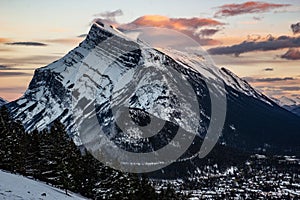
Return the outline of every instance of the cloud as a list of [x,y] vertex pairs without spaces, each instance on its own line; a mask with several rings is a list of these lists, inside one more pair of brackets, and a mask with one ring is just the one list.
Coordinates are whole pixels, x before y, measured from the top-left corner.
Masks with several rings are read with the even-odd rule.
[[53,39],[45,40],[45,42],[50,43],[65,44],[69,45],[73,45],[77,44],[83,40],[79,37],[75,37],[77,38],[63,38]]
[[147,15],[140,17],[130,23],[119,26],[126,29],[134,29],[139,27],[148,26],[153,27],[168,28],[176,30],[195,30],[200,27],[207,26],[217,26],[224,25],[224,23],[222,23],[216,20],[208,18],[196,18],[198,17],[190,18],[170,18],[165,16],[157,15]]
[[256,51],[269,51],[287,48],[300,47],[300,37],[296,37],[282,36],[276,38],[272,36],[268,36],[268,37],[262,40],[254,41],[245,41],[239,44],[234,45],[230,46],[221,47],[213,48],[209,49],[208,52],[215,55],[228,55],[232,54],[238,56],[243,53],[251,52]]
[[[170,18],[165,16],[157,15],[146,15],[140,17],[129,23],[125,24],[112,24],[121,30],[125,31],[128,30],[132,30],[137,29],[143,27],[152,27],[170,29],[184,34],[196,41],[201,45],[213,45],[220,44],[220,42],[216,40],[205,37],[211,36],[216,33],[221,29],[217,28],[226,24],[219,21],[213,19],[207,18],[200,18],[196,17],[192,18]],[[212,29],[207,27],[217,27]],[[204,28],[201,30],[199,29]]]
[[26,87],[21,87],[15,86],[17,87],[0,87],[0,92],[3,93],[23,93],[26,89]]
[[58,56],[49,56],[41,55],[37,55],[35,56],[22,57],[16,58],[8,58],[0,57],[0,63],[5,63],[21,65],[28,64],[35,64],[42,65],[49,64],[49,63],[54,61],[62,57]]
[[281,86],[283,87],[278,87],[281,89],[287,91],[299,91],[300,89],[300,87],[298,86]]
[[269,11],[273,9],[290,6],[290,4],[278,4],[263,2],[258,2],[251,1],[240,4],[226,4],[222,6],[218,7],[218,11],[215,13],[215,17],[225,17],[238,15],[252,13],[260,13]]
[[194,39],[195,41],[199,42],[200,45],[209,46],[221,45],[222,43],[223,42],[214,39],[208,38],[200,38],[198,37]]
[[265,68],[264,71],[274,71],[274,69],[272,68]]
[[257,21],[261,21],[264,17],[260,16],[254,16],[253,19]]
[[8,66],[10,65],[0,65],[0,69],[1,71],[6,70],[30,70],[31,71],[36,69],[34,68],[20,68],[19,66],[19,68]]
[[289,60],[300,60],[300,50],[295,48],[290,48],[292,49],[289,49],[286,53],[281,56],[281,58],[283,58]]
[[300,32],[300,22],[299,22],[295,24],[293,24],[292,23],[291,28],[294,34],[299,34]]
[[118,23],[117,22],[116,18],[117,16],[121,16],[123,15],[123,11],[120,9],[113,11],[108,11],[104,12],[94,15],[95,16],[99,18],[95,18],[91,23],[92,24],[95,22],[97,22],[109,24],[114,26],[118,26],[120,24]]
[[32,74],[21,72],[6,72],[0,71],[0,77],[4,77],[17,76],[32,76]]
[[0,38],[0,43],[4,43],[9,42],[9,39],[5,38]]
[[282,77],[266,78],[258,78],[248,77],[244,77],[242,78],[248,82],[276,82],[287,81],[296,80],[296,79],[292,77],[288,77],[280,78]]
[[203,29],[199,31],[199,35],[203,36],[204,37],[211,36],[218,32],[220,30],[218,29]]
[[98,16],[104,19],[112,21],[116,21],[116,19],[114,19],[118,16],[122,16],[123,15],[123,11],[120,9],[113,11],[108,11],[94,15],[97,16]]
[[8,45],[12,45],[27,46],[47,46],[47,44],[38,42],[13,42],[9,43],[5,43]]
[[0,70],[5,70],[10,67],[6,65],[0,65]]
[[12,49],[8,48],[0,48],[0,52],[7,52],[14,51]]
[[[123,11],[119,9],[119,10],[97,14],[95,15],[99,18],[94,19],[91,24],[95,22],[100,24],[101,23],[109,24],[117,28],[121,31],[126,31],[135,30],[144,27],[151,27],[171,29],[179,32],[183,33],[196,41],[201,45],[214,45],[221,44],[221,42],[207,37],[209,37],[220,31],[220,26],[224,26],[225,24],[217,20],[209,18],[201,18],[197,17],[189,18],[171,18],[166,16],[158,15],[145,15],[137,18],[131,22],[127,23],[121,24],[116,21],[116,17],[123,15]],[[208,28],[210,27],[216,27],[214,28]]]

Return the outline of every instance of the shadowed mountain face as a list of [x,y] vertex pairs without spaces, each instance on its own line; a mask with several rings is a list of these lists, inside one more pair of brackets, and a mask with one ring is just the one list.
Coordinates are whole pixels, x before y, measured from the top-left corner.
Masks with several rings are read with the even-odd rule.
[[8,102],[0,97],[0,107],[5,104]]
[[[78,127],[83,123],[72,113],[75,106],[93,101],[93,107],[81,107],[81,116],[90,117],[96,113],[100,127],[107,136],[119,147],[132,152],[147,152],[161,148],[169,142],[176,134],[179,128],[187,132],[193,132],[196,136],[193,143],[188,150],[177,163],[172,164],[164,170],[164,174],[173,174],[174,167],[179,168],[176,173],[183,174],[196,169],[195,164],[203,162],[197,155],[211,121],[211,99],[207,81],[221,80],[224,84],[227,101],[226,118],[223,130],[219,142],[209,156],[225,163],[235,162],[244,156],[240,151],[247,152],[253,152],[262,151],[272,153],[300,155],[300,118],[282,108],[271,100],[254,89],[246,82],[235,75],[227,69],[217,69],[196,56],[173,50],[158,50],[147,47],[141,42],[133,41],[112,27],[98,23],[93,25],[85,40],[77,47],[61,59],[42,68],[37,69],[29,86],[23,97],[7,105],[12,116],[16,119],[21,120],[27,130],[44,129],[50,126],[55,119],[59,119],[66,127],[76,144],[81,145],[82,141],[78,133]],[[150,123],[150,116],[154,119],[162,119],[166,121],[159,133],[150,137],[146,140],[139,140],[124,133],[117,123],[112,111],[112,108],[121,97],[124,92],[128,94],[131,83],[136,83],[137,89],[128,97],[130,118],[138,125],[145,126]],[[178,104],[176,99],[180,98],[180,88],[170,87],[173,76],[169,75],[166,84],[148,81],[153,75],[152,67],[166,71],[169,66],[185,78],[193,89],[199,103],[198,107],[188,110],[190,116],[194,116],[196,111],[200,117],[198,128],[194,128],[193,119],[186,118],[180,119],[181,113],[177,110]],[[91,87],[97,88],[96,95],[94,91],[85,90],[81,87],[88,78]],[[141,79],[135,79],[139,74],[141,68],[146,69]],[[99,125],[91,124],[89,131],[97,129]],[[121,79],[123,75],[130,72],[134,75]],[[88,55],[94,58],[93,62],[87,61]],[[215,86],[214,91],[218,91],[219,87]],[[118,87],[118,93],[113,92]],[[72,98],[76,92],[76,99]],[[197,70],[200,66],[201,70]]]

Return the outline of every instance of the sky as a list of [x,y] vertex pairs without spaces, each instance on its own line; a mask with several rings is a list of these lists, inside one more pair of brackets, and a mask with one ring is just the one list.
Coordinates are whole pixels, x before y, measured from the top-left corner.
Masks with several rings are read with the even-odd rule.
[[215,0],[211,1],[197,0],[149,0],[145,1],[135,0],[113,0],[109,1],[95,0],[78,1],[74,0],[62,0],[58,3],[54,1],[22,0],[1,0],[0,7],[0,97],[12,101],[23,95],[32,77],[35,69],[46,65],[60,58],[79,44],[84,39],[83,34],[87,33],[93,20],[99,19],[112,24],[121,29],[128,30],[146,26],[152,26],[171,29],[183,33],[197,41],[210,54],[217,66],[227,68],[246,80],[253,86],[267,95],[275,97],[286,96],[291,97],[300,96],[300,23],[300,1],[296,0],[250,1],[227,1]]

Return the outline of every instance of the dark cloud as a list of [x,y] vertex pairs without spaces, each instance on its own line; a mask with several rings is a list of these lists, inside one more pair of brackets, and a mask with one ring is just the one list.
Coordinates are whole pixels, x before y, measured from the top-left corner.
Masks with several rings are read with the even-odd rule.
[[296,97],[300,98],[300,95],[296,94],[291,94],[292,97]]
[[290,49],[283,55],[280,57],[288,60],[300,60],[300,50],[295,48],[292,48]]
[[280,78],[282,77],[266,78],[259,78],[247,77],[243,77],[243,79],[249,82],[276,82],[285,81],[296,80],[296,79],[292,77],[288,77]]
[[0,63],[5,63],[3,64],[10,63],[8,64],[18,65],[33,64],[44,65],[54,61],[62,57],[60,56],[51,56],[39,55],[35,55],[37,56],[32,56],[17,58],[6,58],[0,57]]
[[299,91],[300,89],[300,87],[298,86],[281,86],[283,87],[278,87],[281,89],[285,91]]
[[275,38],[271,36],[270,36],[266,38],[267,39],[256,41],[245,41],[239,44],[234,45],[230,46],[221,47],[213,48],[209,49],[208,52],[215,55],[223,55],[230,54],[238,56],[243,53],[251,52],[256,51],[268,51],[282,49],[287,48],[300,47],[300,37],[296,37],[282,36]]
[[201,35],[203,37],[211,36],[218,32],[220,30],[218,29],[202,29],[201,31],[200,29],[199,35]]
[[115,18],[119,16],[122,16],[123,15],[123,11],[120,9],[113,11],[108,11],[94,15],[97,16],[98,16],[104,19],[112,21],[116,21],[116,19]]
[[295,24],[293,24],[292,23],[291,28],[294,34],[299,34],[300,32],[300,22],[299,22]]
[[47,46],[47,44],[38,42],[13,42],[9,43],[5,43],[8,45],[12,45],[25,46]]
[[5,70],[9,68],[9,66],[5,65],[0,65],[0,70]]
[[274,69],[272,68],[265,68],[264,71],[274,71]]
[[4,77],[17,76],[32,76],[32,74],[21,72],[8,72],[4,71],[6,72],[0,71],[0,77]]
[[36,69],[34,68],[23,68],[17,67],[19,68],[15,67],[12,67],[8,65],[0,65],[0,70],[2,71],[6,70],[4,71],[9,70],[30,70],[31,71]]
[[273,9],[289,6],[291,5],[289,4],[276,4],[272,3],[260,2],[249,1],[241,4],[226,4],[222,6],[218,7],[218,11],[215,13],[215,17],[225,17],[238,15],[252,13],[260,13],[269,11]]
[[17,87],[0,87],[0,92],[3,93],[23,93],[26,89],[26,87],[19,87],[15,86]]

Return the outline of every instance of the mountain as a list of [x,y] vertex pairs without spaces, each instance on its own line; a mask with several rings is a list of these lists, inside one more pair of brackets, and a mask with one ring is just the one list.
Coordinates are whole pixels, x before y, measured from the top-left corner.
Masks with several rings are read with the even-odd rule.
[[299,116],[300,116],[300,98],[298,97],[290,98],[283,96],[277,99],[274,98],[274,101],[287,110],[290,111],[295,114]]
[[296,107],[289,108],[290,111],[299,116],[300,116],[300,106],[296,106]]
[[[31,82],[23,97],[7,105],[12,116],[22,122],[28,131],[46,129],[58,118],[65,126],[77,145],[89,145],[90,149],[94,149],[93,139],[98,138],[97,131],[102,131],[116,146],[131,152],[150,152],[161,148],[169,143],[179,130],[185,135],[191,136],[191,132],[195,138],[185,154],[180,157],[179,161],[168,167],[170,173],[188,173],[186,166],[195,169],[195,163],[201,162],[198,155],[201,145],[207,142],[213,143],[218,132],[222,130],[222,134],[217,145],[210,155],[214,155],[225,162],[235,162],[242,152],[253,152],[262,151],[271,153],[290,154],[300,154],[300,120],[297,116],[282,108],[270,99],[253,88],[246,82],[225,68],[219,69],[205,61],[201,55],[176,51],[171,49],[154,49],[141,41],[131,39],[113,27],[108,25],[98,22],[93,24],[85,40],[78,46],[62,58],[44,67],[37,69]],[[126,129],[131,134],[124,133],[117,117],[122,115],[123,111],[128,111],[132,120],[137,124],[144,126],[151,123],[150,116],[155,121],[160,121],[155,125],[163,127],[154,132],[148,130],[148,139],[141,139],[133,134],[140,134],[139,129]],[[227,114],[223,129],[215,126],[208,140],[206,136],[210,130],[210,126]],[[103,151],[110,151],[110,141],[106,140],[101,145]],[[113,110],[122,103],[128,104],[129,110]],[[193,96],[199,104],[195,106]],[[122,157],[112,151],[112,155]],[[185,107],[180,111],[180,105]],[[78,131],[85,133],[81,136]],[[154,131],[157,126],[152,126]],[[168,170],[161,172],[166,174]],[[222,96],[226,97],[225,102]]]
[[0,97],[0,107],[7,103],[7,101]]
[[69,192],[66,196],[64,191],[60,189],[52,187],[44,183],[30,179],[21,175],[11,174],[0,170],[0,199],[28,199],[37,200],[44,199],[55,200],[59,199],[74,200],[81,200],[88,199],[79,195]]

